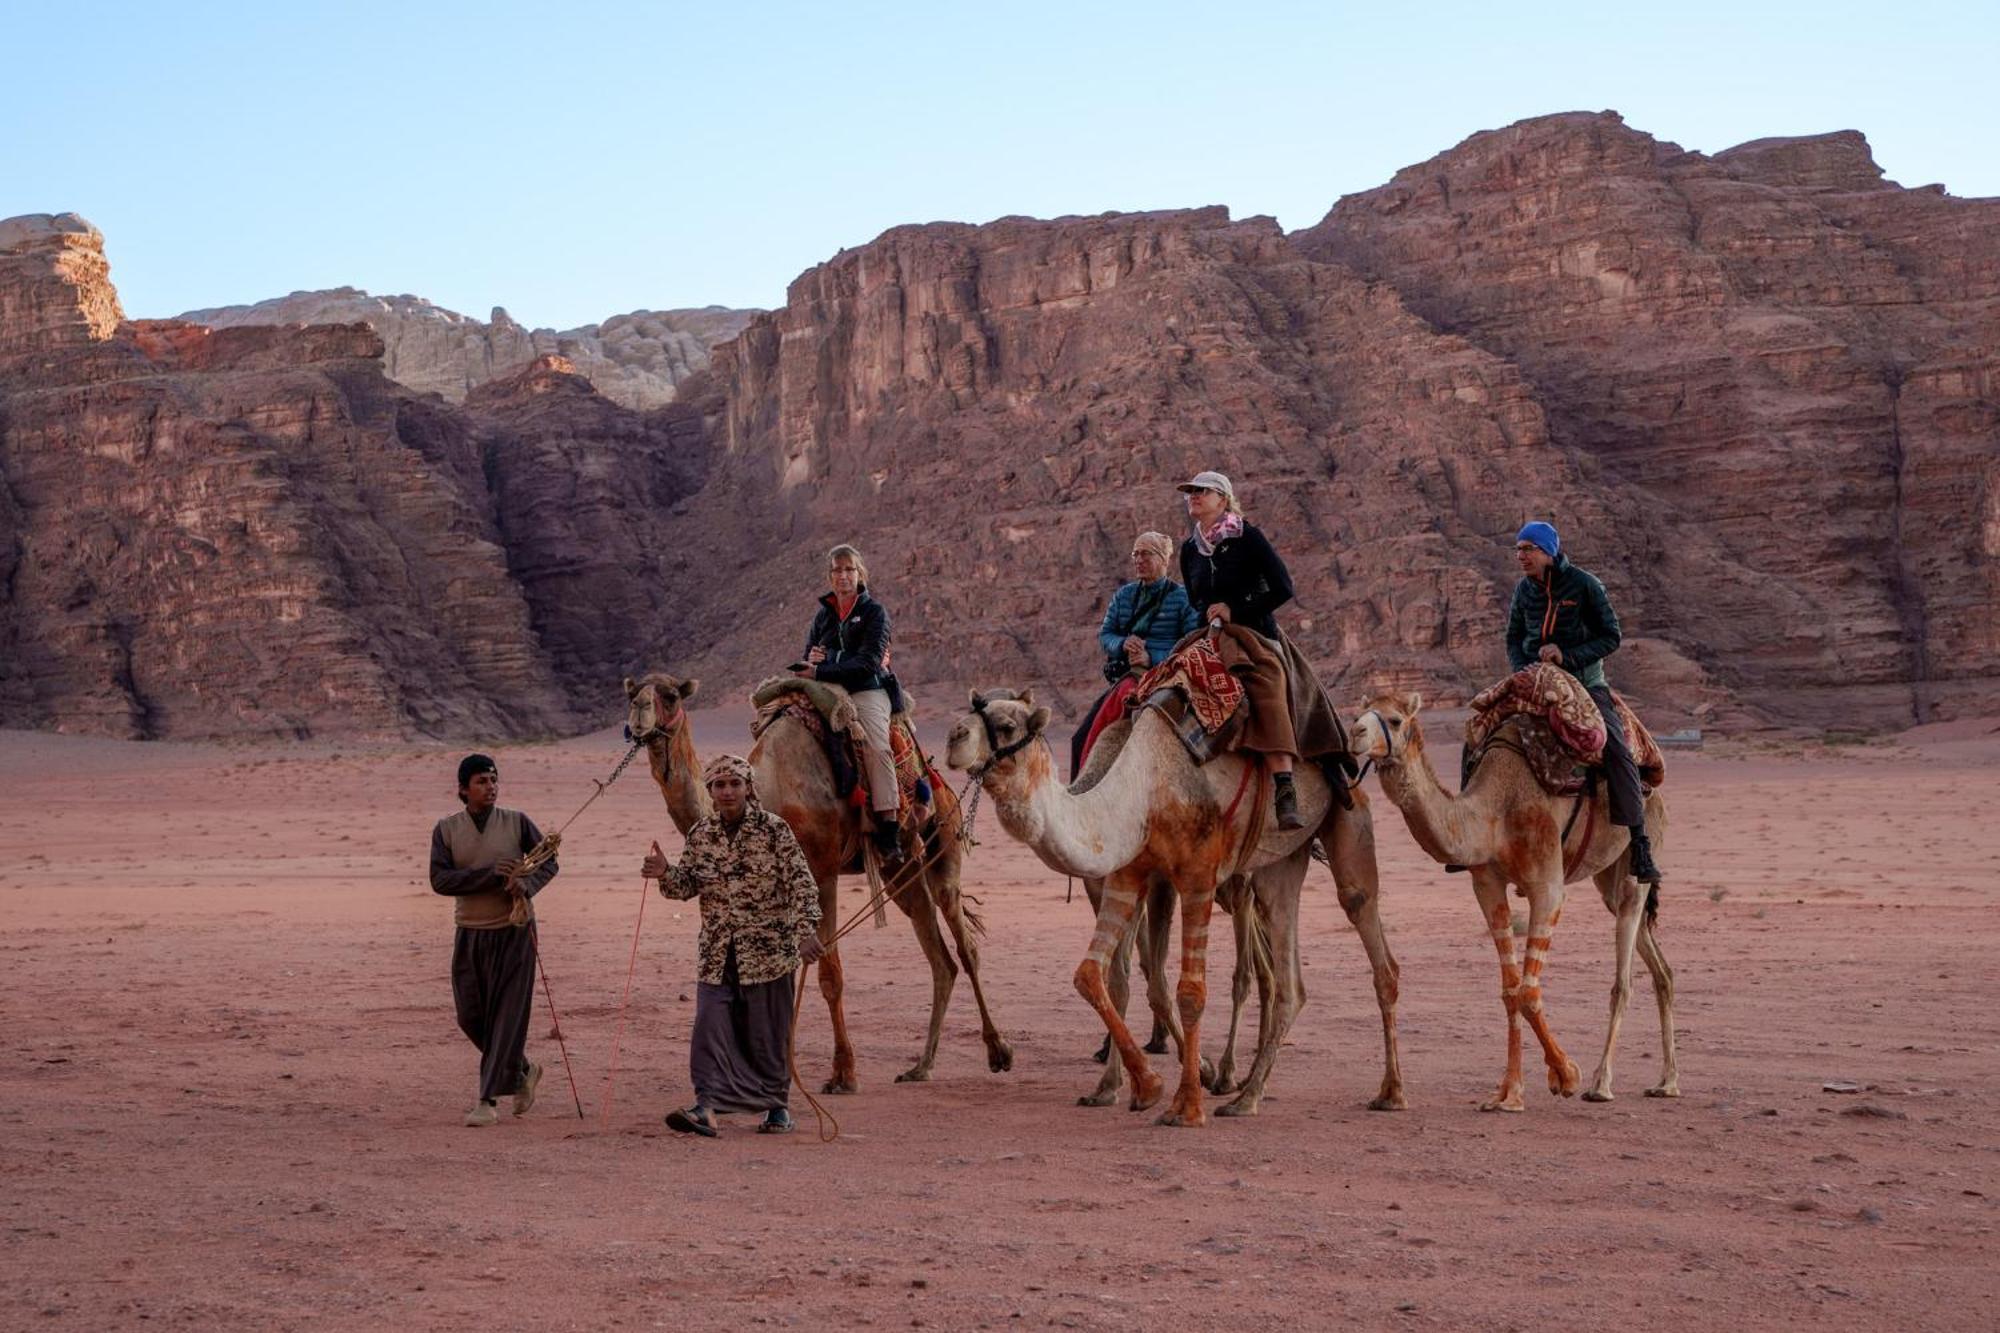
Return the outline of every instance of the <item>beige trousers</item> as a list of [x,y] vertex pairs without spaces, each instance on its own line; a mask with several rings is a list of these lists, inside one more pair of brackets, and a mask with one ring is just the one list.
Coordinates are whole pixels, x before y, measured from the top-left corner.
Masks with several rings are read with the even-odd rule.
[[900,804],[890,737],[891,711],[889,695],[884,689],[856,692],[851,695],[866,742],[864,761],[866,765],[871,807],[875,812],[895,814]]

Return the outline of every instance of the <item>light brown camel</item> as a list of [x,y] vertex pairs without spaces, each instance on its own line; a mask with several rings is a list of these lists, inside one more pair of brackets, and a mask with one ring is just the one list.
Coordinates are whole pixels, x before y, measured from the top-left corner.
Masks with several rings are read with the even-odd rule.
[[[1253,1114],[1296,1008],[1297,895],[1315,828],[1331,850],[1340,899],[1368,948],[1383,1025],[1386,1074],[1373,1106],[1384,1109],[1404,1106],[1395,1035],[1396,966],[1381,928],[1372,836],[1365,799],[1344,810],[1317,771],[1308,767],[1296,779],[1305,828],[1286,832],[1261,816],[1269,798],[1252,760],[1228,754],[1197,768],[1168,723],[1151,709],[1140,714],[1125,744],[1095,784],[1074,792],[1059,783],[1044,734],[1050,710],[1034,706],[1031,691],[1003,698],[976,693],[950,733],[947,760],[951,767],[977,774],[1004,828],[1057,872],[1106,880],[1091,947],[1074,975],[1075,986],[1101,1015],[1132,1081],[1132,1109],[1153,1106],[1165,1090],[1111,1000],[1103,969],[1154,878],[1172,885],[1181,914],[1182,954],[1176,997],[1181,1041],[1181,1080],[1160,1123],[1193,1126],[1205,1123],[1200,1074],[1200,1018],[1206,1002],[1206,938],[1218,887],[1236,874],[1289,864],[1278,886],[1290,885],[1288,902],[1271,903],[1267,920],[1275,991],[1243,1091],[1221,1114]],[[1257,827],[1264,832],[1245,854],[1243,841]]]
[[[1122,1017],[1127,1012],[1130,966],[1136,954],[1141,967],[1154,1029],[1143,1049],[1150,1054],[1166,1053],[1170,1039],[1177,1051],[1182,1032],[1167,989],[1167,958],[1174,908],[1174,887],[1156,874],[1148,881],[1146,895],[1111,956],[1106,980],[1111,1001]],[[1285,910],[1282,877],[1264,886],[1261,904],[1245,893],[1245,881],[1237,877],[1218,890],[1216,902],[1231,914],[1236,946],[1230,1025],[1221,1056],[1212,1067],[1204,1056],[1201,1081],[1214,1094],[1237,1090],[1234,1079],[1236,1041],[1250,986],[1255,981],[1260,994],[1260,1027],[1272,1017],[1274,994],[1266,931],[1259,919]],[[1068,789],[1077,795],[1099,782],[1131,732],[1129,718],[1110,724],[1099,736],[1085,767]],[[1108,1033],[1093,1058],[1107,1067],[1095,1090],[1078,1098],[1081,1106],[1113,1105],[1124,1082],[1122,1061],[1110,1058],[1115,1048]],[[1092,877],[1083,880],[1093,916],[1102,908],[1104,879]],[[1294,1019],[1306,1000],[1301,972],[1294,983]]]
[[[1488,751],[1464,791],[1454,797],[1443,789],[1425,753],[1418,717],[1420,695],[1384,695],[1371,700],[1350,731],[1355,753],[1373,760],[1384,793],[1403,813],[1416,842],[1436,861],[1469,867],[1475,894],[1499,955],[1502,998],[1508,1021],[1507,1066],[1498,1090],[1480,1110],[1523,1111],[1522,1020],[1534,1031],[1543,1049],[1551,1093],[1570,1096],[1579,1089],[1579,1069],[1556,1042],[1545,1011],[1540,976],[1565,899],[1565,883],[1592,876],[1615,921],[1615,972],[1608,1029],[1600,1063],[1585,1101],[1612,1101],[1613,1055],[1631,989],[1635,948],[1652,975],[1660,1019],[1663,1068],[1648,1097],[1679,1096],[1672,1007],[1673,978],[1654,933],[1658,886],[1649,893],[1629,874],[1628,833],[1608,820],[1607,798],[1600,789],[1595,808],[1569,825],[1576,798],[1548,794],[1516,751],[1497,747]],[[1511,882],[1529,901],[1526,960],[1517,970],[1507,888]],[[1665,803],[1657,789],[1646,798],[1646,827],[1656,850],[1667,832]]]
[[[821,992],[828,1006],[834,1034],[834,1065],[823,1092],[850,1093],[858,1088],[855,1059],[843,1009],[844,969],[832,933],[840,926],[838,880],[841,869],[855,861],[862,838],[857,810],[835,793],[833,773],[818,740],[793,718],[779,717],[764,732],[749,753],[759,800],[791,824],[821,890],[821,938],[828,943],[818,967]],[[956,807],[946,798],[938,815],[936,834],[927,846],[905,831],[909,860],[888,878],[901,884],[892,899],[909,917],[932,972],[932,1005],[925,1047],[917,1063],[896,1077],[898,1082],[930,1080],[947,1009],[959,968],[943,939],[939,917],[950,931],[977,1000],[990,1069],[998,1073],[1012,1067],[1012,1048],[995,1027],[979,976],[978,919],[963,903],[959,889],[961,855]],[[698,681],[655,675],[625,683],[630,709],[627,725],[633,738],[642,741],[674,824],[683,833],[710,811],[683,706],[698,690]]]

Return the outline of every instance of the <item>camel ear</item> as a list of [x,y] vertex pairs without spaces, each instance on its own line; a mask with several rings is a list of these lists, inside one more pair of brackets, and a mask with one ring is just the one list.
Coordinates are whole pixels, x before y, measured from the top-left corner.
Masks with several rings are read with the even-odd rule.
[[690,678],[681,685],[680,696],[683,702],[693,697],[697,692],[699,685],[698,679]]
[[629,676],[623,677],[623,686],[629,700],[636,697],[638,690],[637,683]]
[[981,710],[986,702],[981,693],[976,688],[968,691],[968,706],[975,711]]
[[1051,719],[1051,710],[1047,707],[1040,707],[1035,709],[1028,719],[1027,730],[1029,735],[1037,735],[1042,733]]
[[1032,688],[1026,688],[1021,691],[1017,697],[1020,703],[1031,706],[1033,705],[1034,699]]
[[1411,716],[1417,715],[1422,704],[1422,695],[1414,692],[1405,697],[1404,702],[1406,713]]

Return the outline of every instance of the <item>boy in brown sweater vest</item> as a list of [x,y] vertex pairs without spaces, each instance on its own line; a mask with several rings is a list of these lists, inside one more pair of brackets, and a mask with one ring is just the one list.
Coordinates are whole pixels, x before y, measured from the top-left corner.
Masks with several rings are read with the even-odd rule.
[[531,1108],[543,1067],[525,1059],[525,1040],[531,1013],[534,972],[533,912],[529,906],[526,925],[511,922],[515,895],[530,899],[558,872],[554,857],[528,873],[520,873],[520,858],[540,842],[542,834],[523,813],[496,807],[499,777],[494,761],[481,753],[464,757],[458,769],[459,797],[466,809],[437,823],[432,837],[430,877],[434,892],[455,898],[456,933],[451,970],[458,1024],[481,1053],[479,1097],[464,1119],[469,1128],[497,1124],[497,1098],[511,1094],[516,1117]]

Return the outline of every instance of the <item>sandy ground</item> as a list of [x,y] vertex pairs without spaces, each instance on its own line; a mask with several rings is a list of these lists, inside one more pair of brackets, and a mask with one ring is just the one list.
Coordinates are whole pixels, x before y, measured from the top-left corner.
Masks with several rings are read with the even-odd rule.
[[[1663,942],[1678,973],[1682,1100],[1641,1098],[1658,1069],[1653,997],[1643,981],[1625,1027],[1617,1102],[1597,1106],[1548,1096],[1531,1049],[1527,1114],[1479,1115],[1504,1059],[1496,970],[1466,883],[1425,862],[1392,809],[1377,799],[1388,927],[1403,968],[1402,1039],[1411,1110],[1366,1112],[1381,1067],[1376,1019],[1360,949],[1318,869],[1304,906],[1309,999],[1259,1118],[1173,1132],[1122,1109],[1078,1109],[1101,1029],[1068,983],[1089,931],[1085,906],[988,821],[967,872],[989,918],[984,976],[1018,1057],[1011,1075],[988,1074],[963,983],[932,1084],[893,1084],[921,1044],[928,983],[908,926],[859,930],[847,949],[863,1090],[837,1102],[841,1139],[767,1138],[733,1125],[719,1142],[684,1142],[659,1123],[684,1094],[696,912],[651,898],[608,1129],[598,1120],[649,838],[678,844],[641,764],[575,826],[541,910],[546,959],[588,1119],[579,1122],[559,1066],[530,1117],[476,1132],[458,1123],[474,1092],[475,1055],[454,1028],[449,991],[450,908],[422,879],[430,823],[453,809],[452,754],[436,749],[143,746],[17,734],[0,735],[0,954],[6,982],[0,1061],[0,1327],[722,1328],[754,1324],[1128,1327],[1178,1316],[1417,1327],[1889,1325],[1990,1329],[2000,1288],[1996,870],[2000,870],[2000,730],[1973,725],[1855,749],[1674,755]],[[1611,923],[1586,885],[1559,930],[1548,976],[1551,1018],[1588,1078],[1604,1031]],[[623,748],[610,734],[502,751],[503,802],[558,824]],[[828,1063],[828,1027],[815,994],[801,1033],[801,1063],[816,1086]],[[740,719],[708,717],[700,745],[741,744]],[[557,1063],[540,997],[532,1055]]]

